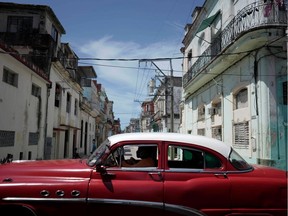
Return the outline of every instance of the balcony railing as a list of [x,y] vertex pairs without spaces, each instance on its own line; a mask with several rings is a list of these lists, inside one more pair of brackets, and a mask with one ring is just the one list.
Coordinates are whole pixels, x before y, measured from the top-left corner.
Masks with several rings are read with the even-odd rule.
[[52,35],[46,34],[33,33],[25,32],[0,32],[0,39],[4,41],[6,44],[11,45],[26,46],[30,46],[34,48],[38,48],[47,49],[51,47],[51,46],[54,47],[56,43],[55,42],[51,36]]
[[287,5],[275,2],[266,4],[257,2],[248,5],[241,10],[212,42],[210,46],[206,49],[192,66],[183,77],[183,82],[184,88],[197,74],[201,73],[201,69],[208,64],[214,58],[218,55],[236,39],[241,35],[247,32],[252,30],[250,29],[255,29],[270,26],[276,27],[279,26],[287,26]]
[[51,57],[52,57],[56,47],[56,43],[51,36],[52,35],[47,34],[43,34],[26,32],[0,32],[0,40],[4,42],[9,46],[30,46],[34,50],[25,56],[26,57],[28,63],[30,61],[32,63],[43,70],[46,74],[49,74],[49,65],[51,61]]

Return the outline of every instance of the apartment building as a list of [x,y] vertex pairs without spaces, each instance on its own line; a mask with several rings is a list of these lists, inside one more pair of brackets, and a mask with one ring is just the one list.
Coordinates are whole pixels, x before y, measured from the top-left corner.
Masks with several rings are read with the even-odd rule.
[[47,74],[34,64],[30,62],[18,55],[17,51],[8,46],[2,42],[0,42],[0,94],[0,159],[2,159],[9,154],[14,158],[21,159],[39,159],[43,157],[44,145],[38,145],[38,143],[44,143],[46,135],[45,130],[46,132],[47,104],[47,99],[51,83],[48,78]]
[[[69,44],[61,41],[62,35],[66,33],[64,28],[52,10],[50,6],[8,3],[2,2],[0,6],[0,41],[1,47],[0,76],[2,80],[0,87],[0,106],[1,110],[0,121],[0,159],[8,154],[13,155],[13,159],[49,159],[72,158],[75,150],[82,155],[90,154],[91,144],[96,135],[97,127],[97,117],[100,112],[94,104],[101,101],[94,101],[94,97],[89,98],[85,97],[93,86],[86,88],[86,84],[96,79],[96,73],[91,66],[78,67],[78,57]],[[113,126],[114,116],[109,114],[108,118]],[[109,109],[113,109],[113,105],[109,105]],[[110,134],[106,132],[104,139]],[[105,106],[108,102],[98,106]],[[94,90],[98,88],[95,83]],[[109,101],[106,96],[105,100]]]
[[216,138],[224,141],[232,146],[250,162],[278,167],[287,170],[287,6],[286,1],[254,0],[241,1],[231,0],[206,0],[202,7],[197,7],[192,13],[192,22],[186,25],[182,51],[184,56],[183,67],[183,98],[181,106],[181,133],[198,134]]

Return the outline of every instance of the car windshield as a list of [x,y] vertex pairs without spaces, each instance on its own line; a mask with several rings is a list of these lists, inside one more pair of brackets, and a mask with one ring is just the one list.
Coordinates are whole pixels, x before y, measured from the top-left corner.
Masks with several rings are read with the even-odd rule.
[[89,166],[93,166],[101,162],[101,160],[100,160],[104,154],[108,154],[109,152],[110,141],[108,139],[104,141],[92,154],[87,161],[87,163]]
[[252,166],[245,161],[236,151],[232,149],[229,157],[229,160],[234,167],[239,170],[248,170],[252,169]]

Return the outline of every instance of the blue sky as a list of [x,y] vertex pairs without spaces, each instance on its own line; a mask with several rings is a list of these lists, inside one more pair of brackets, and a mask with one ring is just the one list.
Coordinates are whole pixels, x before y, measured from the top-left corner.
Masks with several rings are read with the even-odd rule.
[[[120,59],[136,59],[169,58],[181,57],[180,49],[183,45],[184,28],[187,23],[191,23],[191,14],[196,6],[203,6],[204,0],[80,0],[22,0],[6,1],[6,2],[46,5],[50,6],[67,32],[62,38],[62,42],[69,43],[79,58]],[[129,124],[130,118],[139,118],[141,110],[141,102],[148,98],[147,86],[150,79],[157,74],[150,62],[146,63],[142,62],[139,66],[139,61],[94,61],[80,60],[79,63],[85,65],[93,65],[96,71],[98,83],[102,84],[106,91],[108,98],[114,102],[114,114],[116,119],[120,117],[122,130]],[[181,76],[181,61],[173,60],[172,64],[175,76]],[[168,61],[159,61],[155,64],[168,73],[170,69]]]

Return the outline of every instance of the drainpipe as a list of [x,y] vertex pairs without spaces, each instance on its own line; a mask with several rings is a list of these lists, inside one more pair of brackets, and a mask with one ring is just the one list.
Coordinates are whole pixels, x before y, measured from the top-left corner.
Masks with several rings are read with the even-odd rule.
[[258,142],[256,151],[258,151],[257,154],[257,163],[260,163],[260,144],[260,132],[261,130],[260,125],[259,112],[258,95],[257,85],[258,77],[258,63],[259,63],[257,59],[258,51],[260,50],[257,50],[255,54],[254,61],[253,74],[254,78],[254,82],[255,100],[255,104],[257,123],[257,131],[258,129],[257,136],[257,142]]
[[44,150],[47,149],[48,142],[47,139],[47,133],[48,125],[47,120],[48,122],[48,104],[50,93],[50,89],[52,88],[52,84],[51,83],[46,85],[47,87],[46,105],[45,119],[44,124],[44,145],[43,158],[45,159],[49,159],[46,154],[47,154],[47,151]]

